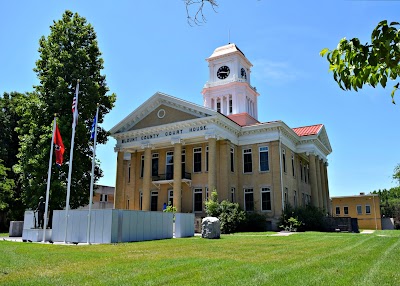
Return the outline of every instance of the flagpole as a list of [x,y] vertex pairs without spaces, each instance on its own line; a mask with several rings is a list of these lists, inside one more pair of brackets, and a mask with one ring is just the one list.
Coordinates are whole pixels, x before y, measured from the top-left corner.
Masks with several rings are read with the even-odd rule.
[[94,178],[95,160],[96,152],[97,132],[98,115],[99,109],[99,104],[97,104],[97,107],[95,119],[94,134],[93,153],[92,163],[91,178],[90,190],[89,209],[88,215],[87,234],[87,243],[90,244],[90,231],[91,217],[91,213],[93,198],[93,192]]
[[50,184],[51,176],[52,160],[53,148],[55,135],[56,125],[56,115],[55,113],[54,119],[51,144],[50,153],[48,173],[47,186],[46,193],[45,212],[44,216],[43,233],[43,242],[45,242],[45,236],[47,225],[48,206],[49,200],[49,196]]
[[72,133],[71,139],[70,156],[69,164],[68,183],[67,188],[66,207],[65,228],[64,244],[65,242],[66,244],[67,236],[68,219],[69,205],[70,197],[71,179],[72,167],[73,157],[74,143],[76,124],[78,112],[77,105],[78,107],[78,100],[79,84],[80,80],[78,78],[77,83],[75,95],[76,100],[75,101],[75,108],[73,116]]

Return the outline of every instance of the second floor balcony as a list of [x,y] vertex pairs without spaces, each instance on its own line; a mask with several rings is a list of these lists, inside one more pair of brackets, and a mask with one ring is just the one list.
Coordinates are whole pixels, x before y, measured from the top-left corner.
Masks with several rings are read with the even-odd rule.
[[[154,175],[152,177],[152,183],[159,188],[161,184],[168,184],[173,185],[174,178],[173,177],[173,172],[170,173]],[[188,184],[190,187],[191,183],[191,173],[187,172],[182,172],[181,182]]]

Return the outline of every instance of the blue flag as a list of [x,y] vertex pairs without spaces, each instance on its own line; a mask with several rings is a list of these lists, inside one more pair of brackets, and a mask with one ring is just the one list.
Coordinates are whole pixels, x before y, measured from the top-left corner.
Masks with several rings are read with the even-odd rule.
[[91,135],[90,139],[93,140],[95,136],[96,128],[96,117],[95,115],[91,129]]

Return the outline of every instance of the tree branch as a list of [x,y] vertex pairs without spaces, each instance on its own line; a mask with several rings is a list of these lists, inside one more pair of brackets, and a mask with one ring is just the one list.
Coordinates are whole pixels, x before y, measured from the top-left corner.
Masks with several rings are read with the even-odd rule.
[[[216,0],[183,0],[185,4],[186,7],[187,19],[189,25],[196,24],[194,25],[199,25],[206,22],[206,18],[204,15],[203,11],[204,5],[205,5],[207,1],[211,6],[215,13],[216,12],[215,8],[219,6]],[[191,6],[195,6],[197,9],[195,13],[194,14],[194,19],[191,15]]]

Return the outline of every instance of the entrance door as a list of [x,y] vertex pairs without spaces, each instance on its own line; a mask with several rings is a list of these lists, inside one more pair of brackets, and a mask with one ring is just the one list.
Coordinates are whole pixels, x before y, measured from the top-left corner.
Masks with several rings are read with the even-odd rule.
[[158,192],[154,191],[152,192],[151,193],[151,211],[157,211],[158,203]]

